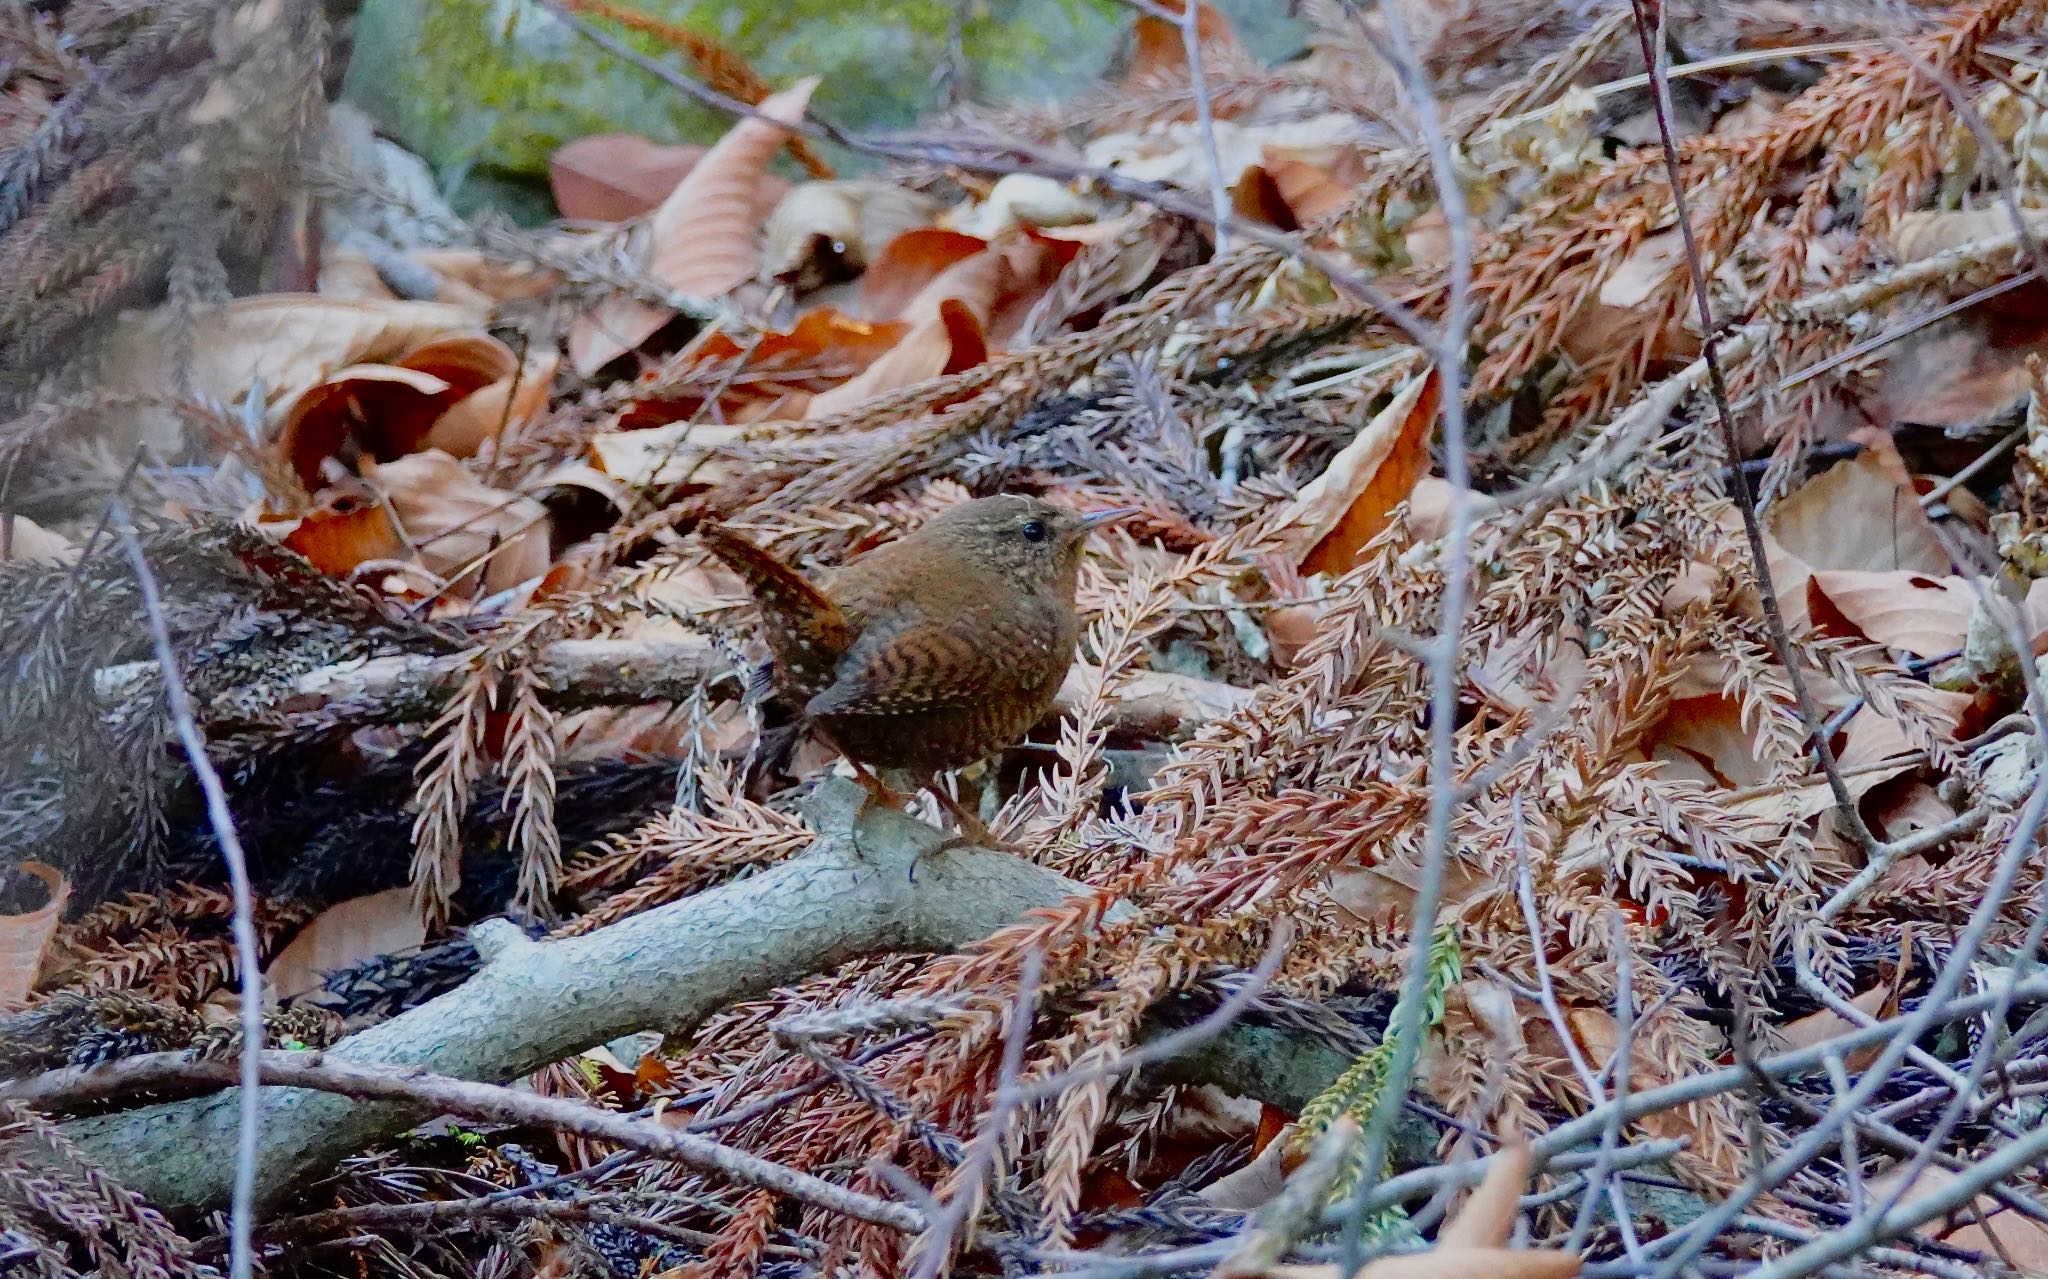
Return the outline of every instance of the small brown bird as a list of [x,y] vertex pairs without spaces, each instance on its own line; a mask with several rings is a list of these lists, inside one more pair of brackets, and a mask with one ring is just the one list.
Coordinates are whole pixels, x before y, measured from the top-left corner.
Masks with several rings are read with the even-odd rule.
[[[970,501],[945,510],[914,531],[866,553],[813,585],[776,557],[720,524],[700,529],[710,549],[746,579],[762,614],[778,692],[822,738],[847,757],[872,795],[886,803],[891,795],[868,768],[904,769],[929,788],[936,774],[981,760],[1021,738],[1049,709],[1073,659],[1079,632],[1075,595],[1083,541],[1089,531],[1134,513],[1126,508],[1083,515],[1030,497],[1004,495]],[[933,788],[976,842],[990,842],[981,821]]]

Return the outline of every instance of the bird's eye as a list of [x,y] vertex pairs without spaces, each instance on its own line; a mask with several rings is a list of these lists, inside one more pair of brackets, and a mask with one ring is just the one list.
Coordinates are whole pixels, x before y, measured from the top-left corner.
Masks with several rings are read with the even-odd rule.
[[1045,541],[1049,535],[1049,528],[1043,521],[1036,519],[1026,521],[1022,526],[1021,531],[1026,540],[1035,543],[1040,543]]

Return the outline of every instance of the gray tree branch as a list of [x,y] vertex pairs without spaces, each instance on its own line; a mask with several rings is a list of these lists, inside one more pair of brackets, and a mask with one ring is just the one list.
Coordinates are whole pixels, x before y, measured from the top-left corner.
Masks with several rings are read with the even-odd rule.
[[[534,944],[507,924],[477,930],[486,965],[459,989],[341,1042],[324,1055],[333,1066],[412,1067],[463,1080],[502,1082],[626,1033],[689,1028],[720,1007],[865,955],[898,951],[949,951],[987,936],[1034,908],[1056,905],[1078,885],[1012,855],[981,849],[941,848],[943,833],[894,811],[872,807],[856,816],[863,792],[836,778],[821,785],[807,811],[818,838],[806,854],[758,874],[572,939]],[[211,1095],[68,1122],[64,1132],[104,1169],[168,1210],[208,1210],[226,1202],[239,1089]],[[297,1088],[265,1088],[258,1186],[271,1202],[300,1179],[426,1118],[415,1106]]]

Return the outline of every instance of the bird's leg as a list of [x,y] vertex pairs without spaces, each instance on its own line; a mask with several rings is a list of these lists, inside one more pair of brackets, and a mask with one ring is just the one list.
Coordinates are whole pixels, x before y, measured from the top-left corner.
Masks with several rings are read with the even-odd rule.
[[1014,844],[995,835],[976,813],[951,795],[935,776],[925,783],[925,787],[955,818],[960,832],[943,842],[936,851],[949,847],[970,846],[1005,851],[1021,855],[1023,850]]

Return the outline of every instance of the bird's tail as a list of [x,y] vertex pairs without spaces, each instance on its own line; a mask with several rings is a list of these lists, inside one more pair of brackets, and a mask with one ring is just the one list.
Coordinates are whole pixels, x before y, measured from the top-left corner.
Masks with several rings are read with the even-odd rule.
[[723,524],[705,523],[698,530],[707,547],[746,581],[764,618],[768,640],[778,662],[804,685],[828,683],[833,669],[853,640],[852,628],[841,610],[824,594],[776,556]]

